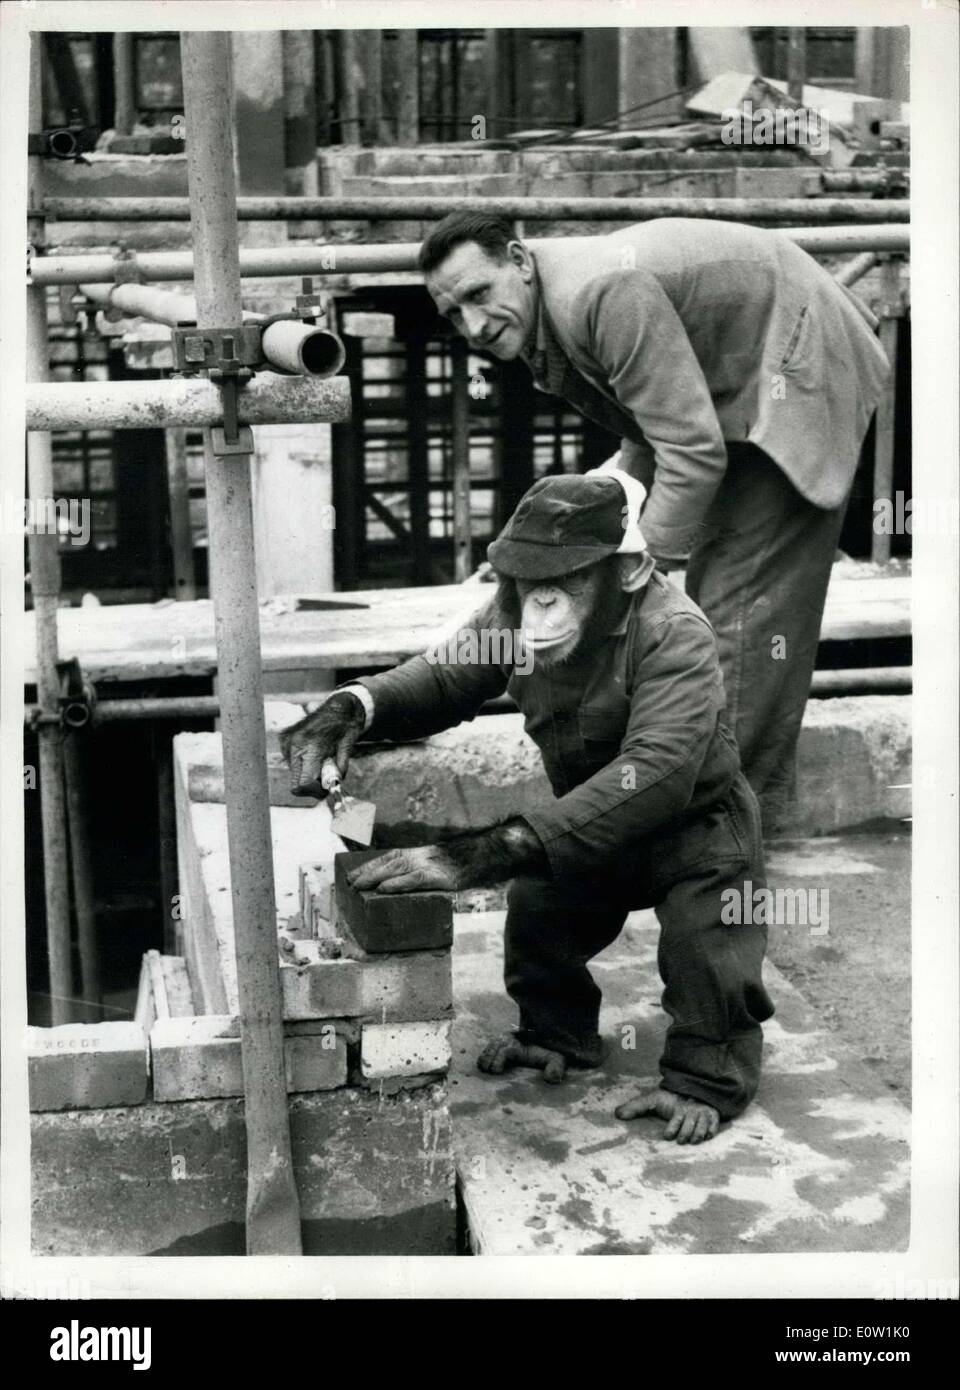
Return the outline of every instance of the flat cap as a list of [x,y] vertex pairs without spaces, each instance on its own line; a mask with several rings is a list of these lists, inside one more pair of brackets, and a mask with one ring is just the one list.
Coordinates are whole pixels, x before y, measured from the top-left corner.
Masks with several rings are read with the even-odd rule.
[[628,508],[625,504],[625,490],[616,473],[591,472],[585,475],[564,474],[540,479],[526,492],[496,540],[488,548],[488,561],[498,573],[514,579],[534,580],[555,578],[588,567],[611,555],[639,548],[625,543],[625,530],[628,526]]

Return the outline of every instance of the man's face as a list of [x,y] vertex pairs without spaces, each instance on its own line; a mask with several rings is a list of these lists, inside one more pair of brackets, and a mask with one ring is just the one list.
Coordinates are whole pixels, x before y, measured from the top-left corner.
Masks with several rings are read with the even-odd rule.
[[487,352],[501,360],[512,360],[520,354],[534,333],[536,310],[536,290],[533,264],[528,251],[518,240],[508,245],[507,259],[501,262],[493,258],[474,242],[461,243],[432,271],[425,276],[426,286],[442,316],[446,317],[473,348]]

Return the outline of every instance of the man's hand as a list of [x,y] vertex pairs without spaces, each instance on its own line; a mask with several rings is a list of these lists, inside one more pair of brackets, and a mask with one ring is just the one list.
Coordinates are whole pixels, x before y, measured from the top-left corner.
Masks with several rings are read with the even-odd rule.
[[325,759],[334,758],[342,778],[346,774],[353,747],[364,728],[366,717],[363,705],[356,697],[346,692],[335,692],[320,708],[297,723],[279,732],[281,750],[291,769],[291,791],[298,796],[324,797],[326,793],[321,784],[321,771]]
[[439,891],[453,892],[468,886],[464,879],[463,871],[440,846],[424,846],[412,848],[392,850],[363,864],[348,874],[348,883],[354,889],[360,891],[374,890],[384,893]]

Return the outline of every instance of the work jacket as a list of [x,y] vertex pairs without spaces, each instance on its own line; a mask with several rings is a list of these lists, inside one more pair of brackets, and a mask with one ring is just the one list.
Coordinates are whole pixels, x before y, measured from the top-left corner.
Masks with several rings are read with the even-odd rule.
[[415,739],[472,719],[484,702],[508,691],[522,712],[526,730],[539,747],[556,800],[524,816],[539,836],[554,874],[582,871],[616,862],[626,848],[654,832],[677,829],[723,800],[740,768],[735,742],[721,721],[724,694],[714,633],[700,608],[656,571],[645,588],[632,595],[625,613],[585,661],[548,667],[535,662],[525,675],[515,668],[528,666],[523,657],[503,664],[451,660],[458,652],[483,652],[482,636],[504,622],[496,595],[440,651],[414,657],[393,670],[361,679],[373,698],[374,714],[368,730],[372,738]]
[[621,464],[650,490],[641,525],[652,554],[663,559],[685,559],[698,541],[704,517],[726,469],[725,441],[750,441],[766,452],[810,503],[827,510],[839,506],[848,494],[867,427],[890,375],[889,362],[871,327],[872,316],[860,300],[784,234],[718,220],[656,219],[604,237],[557,239],[538,246],[534,254],[539,311],[535,338],[526,354],[538,386],[571,402],[580,411],[623,439]]

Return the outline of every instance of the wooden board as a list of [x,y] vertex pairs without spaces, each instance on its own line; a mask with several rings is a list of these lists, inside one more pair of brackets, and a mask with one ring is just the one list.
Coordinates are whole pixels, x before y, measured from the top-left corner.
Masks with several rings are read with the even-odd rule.
[[[358,667],[389,667],[424,649],[435,630],[448,624],[476,598],[478,606],[491,590],[486,585],[470,585],[467,591],[460,585],[363,591],[312,596],[300,602],[329,602],[334,608],[306,609],[280,611],[284,601],[266,600],[261,607],[261,641],[265,671],[328,670]],[[99,682],[214,675],[216,668],[213,605],[207,600],[62,609],[59,614],[60,657],[77,657],[87,678]],[[832,577],[821,635],[822,640],[846,640],[908,635],[910,631],[909,575],[844,575],[840,565]],[[24,614],[25,682],[35,682],[33,612]]]

